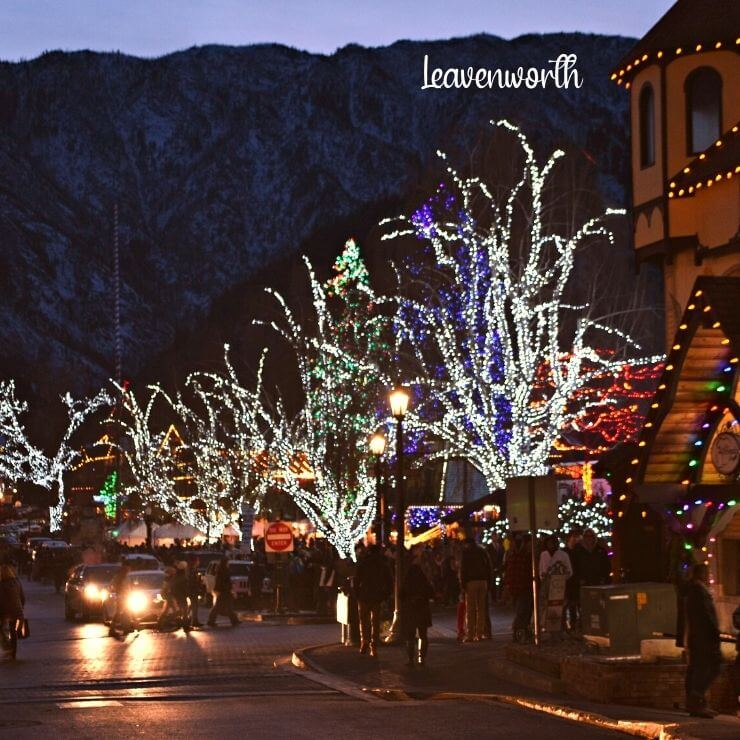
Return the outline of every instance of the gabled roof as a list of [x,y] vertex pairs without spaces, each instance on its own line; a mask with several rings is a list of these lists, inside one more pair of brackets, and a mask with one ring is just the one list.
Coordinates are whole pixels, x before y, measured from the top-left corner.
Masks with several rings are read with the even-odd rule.
[[690,197],[703,187],[710,187],[716,182],[740,175],[740,124],[736,124],[726,132],[706,150],[698,155],[678,173],[671,177],[667,184],[670,197]]
[[700,464],[714,429],[728,411],[740,418],[740,410],[731,395],[740,365],[740,277],[721,277],[701,276],[696,280],[689,303],[684,313],[640,439],[636,455],[631,462],[635,483],[666,484],[694,484],[701,469]]
[[629,52],[622,58],[611,74],[614,80],[627,79],[636,73],[642,64],[659,60],[667,61],[679,55],[711,51],[717,48],[738,48],[738,30],[740,26],[740,2],[736,0],[678,0]]

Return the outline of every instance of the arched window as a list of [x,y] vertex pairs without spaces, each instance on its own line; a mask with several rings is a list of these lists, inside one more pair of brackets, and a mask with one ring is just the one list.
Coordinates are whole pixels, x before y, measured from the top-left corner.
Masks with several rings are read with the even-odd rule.
[[696,154],[703,151],[721,137],[721,117],[722,79],[717,71],[709,67],[703,67],[694,71],[687,77],[685,85],[687,120],[687,140],[688,154]]
[[639,124],[640,158],[641,167],[644,168],[651,166],[655,163],[655,127],[654,98],[653,89],[650,84],[645,84],[640,92],[639,101]]

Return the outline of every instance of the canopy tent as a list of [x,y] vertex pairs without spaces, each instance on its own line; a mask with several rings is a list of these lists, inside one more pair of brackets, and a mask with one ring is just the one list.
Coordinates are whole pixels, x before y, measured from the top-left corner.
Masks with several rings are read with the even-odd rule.
[[162,546],[173,545],[175,540],[184,541],[205,541],[205,534],[193,526],[174,522],[162,525],[155,530],[152,536],[153,544],[157,546]]
[[113,537],[121,544],[131,546],[138,546],[146,544],[146,538],[147,534],[146,525],[142,520],[136,521],[125,521],[113,531]]

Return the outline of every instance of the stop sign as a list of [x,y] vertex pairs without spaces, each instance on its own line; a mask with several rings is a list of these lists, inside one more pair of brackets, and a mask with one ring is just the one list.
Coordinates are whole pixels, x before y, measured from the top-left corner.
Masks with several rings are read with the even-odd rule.
[[265,552],[281,553],[293,551],[294,547],[292,531],[289,525],[281,521],[270,523],[265,532]]

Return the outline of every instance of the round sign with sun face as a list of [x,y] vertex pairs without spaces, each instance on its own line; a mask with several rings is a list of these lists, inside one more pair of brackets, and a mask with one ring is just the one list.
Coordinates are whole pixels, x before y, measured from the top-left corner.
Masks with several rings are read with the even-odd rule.
[[729,432],[722,432],[716,438],[711,449],[711,458],[715,467],[722,475],[731,476],[735,474],[740,466],[740,436]]

